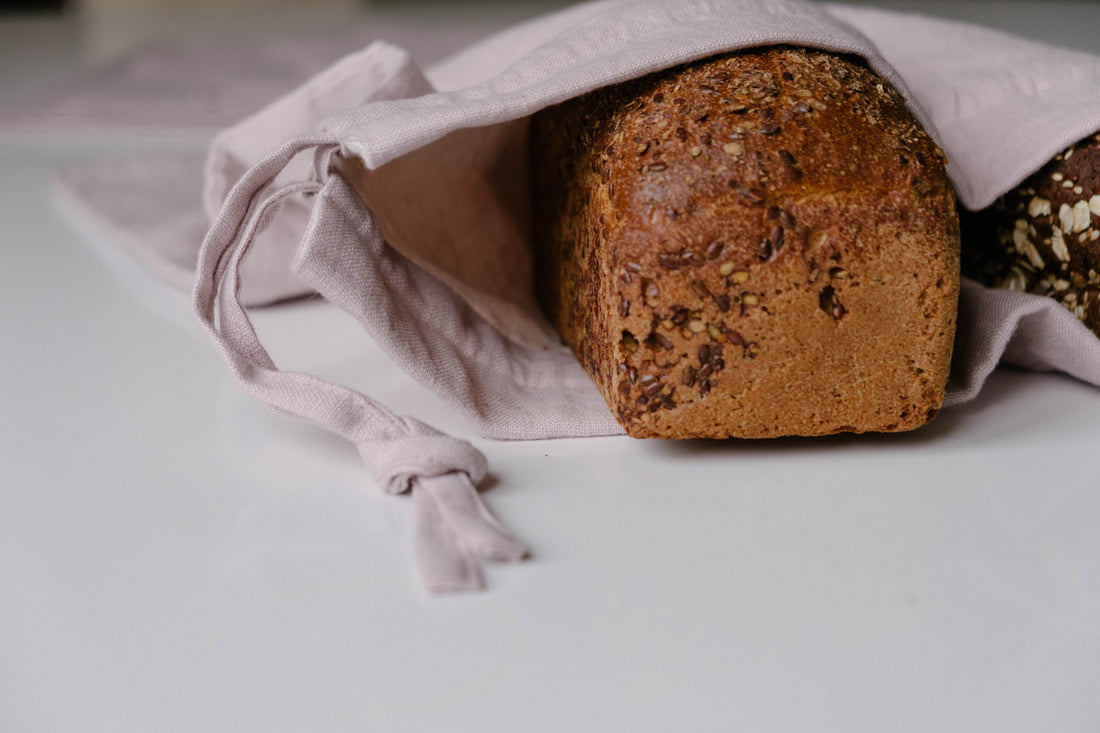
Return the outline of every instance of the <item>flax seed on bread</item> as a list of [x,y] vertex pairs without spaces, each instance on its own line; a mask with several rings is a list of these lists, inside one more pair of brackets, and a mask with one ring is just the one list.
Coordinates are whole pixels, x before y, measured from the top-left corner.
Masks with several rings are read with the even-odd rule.
[[535,114],[530,127],[534,244],[540,302],[629,435],[637,437],[686,438],[766,437],[915,429],[932,419],[942,404],[953,342],[959,281],[958,220],[942,154],[908,110],[901,95],[857,59],[801,48],[770,46],[696,62],[593,92]]

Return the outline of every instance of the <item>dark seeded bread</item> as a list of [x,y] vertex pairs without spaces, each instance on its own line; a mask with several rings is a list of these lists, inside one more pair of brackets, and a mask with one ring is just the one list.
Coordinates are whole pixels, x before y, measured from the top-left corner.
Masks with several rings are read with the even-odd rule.
[[998,200],[985,212],[964,217],[969,250],[964,264],[967,274],[991,286],[1050,296],[1072,312],[1096,334],[1100,335],[1100,166],[1100,132],[1071,146],[1057,155],[1045,166]]
[[741,52],[680,67],[586,95],[535,114],[530,131],[536,260],[541,303],[628,433],[636,437],[689,438],[764,437],[914,429],[930,421],[942,404],[952,348],[959,282],[958,221],[942,153],[919,127],[900,95],[858,61],[818,51],[779,47]]

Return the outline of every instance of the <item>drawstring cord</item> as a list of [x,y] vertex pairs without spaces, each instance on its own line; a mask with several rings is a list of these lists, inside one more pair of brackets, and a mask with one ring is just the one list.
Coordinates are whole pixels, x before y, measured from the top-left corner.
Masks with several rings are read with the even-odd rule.
[[[241,262],[257,237],[277,215],[282,204],[293,196],[324,197],[332,158],[339,146],[332,137],[317,135],[290,140],[250,169],[232,188],[202,244],[192,302],[195,314],[226,360],[238,384],[246,393],[279,411],[309,420],[353,442],[376,481],[389,493],[411,492],[416,513],[415,553],[423,585],[432,593],[477,590],[484,587],[480,561],[517,561],[527,556],[527,547],[490,513],[476,487],[486,474],[486,459],[475,447],[412,418],[399,416],[363,394],[304,373],[279,371],[260,341],[239,299]],[[314,149],[314,180],[289,183],[269,191],[277,176],[294,157],[310,149]]]

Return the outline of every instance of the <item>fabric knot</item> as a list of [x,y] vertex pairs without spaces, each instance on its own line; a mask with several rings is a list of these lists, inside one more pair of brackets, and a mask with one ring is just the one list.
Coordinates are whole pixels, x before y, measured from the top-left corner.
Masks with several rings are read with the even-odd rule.
[[413,418],[405,417],[401,421],[409,429],[408,433],[399,437],[366,440],[356,444],[360,455],[377,483],[389,493],[398,494],[409,490],[414,479],[441,476],[456,472],[465,473],[472,485],[477,485],[487,474],[487,461],[484,455],[469,442],[445,434]]

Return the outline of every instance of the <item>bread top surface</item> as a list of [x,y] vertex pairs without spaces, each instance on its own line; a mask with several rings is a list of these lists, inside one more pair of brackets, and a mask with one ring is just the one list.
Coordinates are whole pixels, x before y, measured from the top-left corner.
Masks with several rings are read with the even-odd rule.
[[[800,48],[773,47],[739,52],[672,69],[592,93],[536,115],[532,125],[536,204],[536,240],[558,243],[563,255],[543,270],[543,301],[564,339],[576,352],[631,435],[742,437],[912,428],[927,421],[941,402],[948,371],[958,283],[958,230],[943,155],[919,126],[899,94],[856,59]],[[877,392],[905,392],[908,408],[860,421],[874,409]],[[724,416],[712,386],[737,393],[723,398],[740,415]],[[884,371],[913,371],[901,387],[877,376]],[[835,405],[815,408],[823,391]],[[859,390],[836,389],[846,382],[860,382]]]
[[895,189],[919,184],[924,176],[943,186],[944,157],[907,109],[903,97],[856,59],[813,50],[780,47],[736,54],[670,70],[596,92],[578,102],[586,117],[577,131],[586,138],[584,145],[600,152],[598,161],[613,178],[612,210],[623,213],[622,226],[640,226],[652,234],[691,239],[690,216],[750,210],[762,195],[792,198],[830,194],[851,189]]

